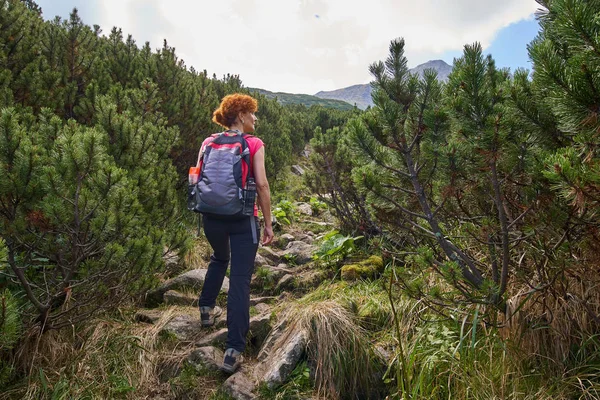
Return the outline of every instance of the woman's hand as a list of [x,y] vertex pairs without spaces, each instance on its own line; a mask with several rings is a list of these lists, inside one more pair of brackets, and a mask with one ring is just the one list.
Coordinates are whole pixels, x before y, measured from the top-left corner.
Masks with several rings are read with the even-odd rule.
[[273,231],[272,226],[270,226],[264,228],[263,236],[262,245],[267,245],[271,243],[273,241],[274,235]]

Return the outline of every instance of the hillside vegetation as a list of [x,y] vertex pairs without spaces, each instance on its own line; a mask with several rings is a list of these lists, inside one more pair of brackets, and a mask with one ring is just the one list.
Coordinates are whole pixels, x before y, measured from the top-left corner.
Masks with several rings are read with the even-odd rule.
[[248,88],[253,93],[258,93],[270,99],[277,99],[278,102],[283,105],[302,105],[309,107],[314,105],[341,110],[352,110],[354,106],[342,100],[328,99],[323,99],[315,96],[304,94],[295,94],[279,92],[272,92],[262,89],[258,89]]

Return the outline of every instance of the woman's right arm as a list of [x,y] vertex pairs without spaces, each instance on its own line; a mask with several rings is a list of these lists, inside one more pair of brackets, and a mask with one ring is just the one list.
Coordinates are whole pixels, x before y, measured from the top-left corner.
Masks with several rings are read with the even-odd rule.
[[263,214],[265,225],[262,244],[266,245],[272,242],[274,236],[272,226],[272,224],[270,190],[269,184],[267,179],[264,161],[265,161],[265,151],[263,146],[253,155],[253,172],[257,188],[258,200],[258,204]]

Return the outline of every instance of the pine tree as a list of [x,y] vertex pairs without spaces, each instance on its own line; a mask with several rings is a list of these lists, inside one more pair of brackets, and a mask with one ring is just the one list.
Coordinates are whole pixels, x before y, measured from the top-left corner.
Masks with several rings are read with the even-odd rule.
[[600,30],[598,23],[600,4],[596,1],[548,0],[539,0],[538,3],[544,7],[539,16],[541,31],[537,38],[528,46],[534,69],[533,78],[539,91],[538,98],[543,99],[544,107],[548,107],[556,118],[556,122],[561,134],[561,148],[547,159],[548,165],[545,174],[560,189],[562,196],[570,201],[582,218],[588,219],[595,224],[599,221],[597,210],[600,203],[600,167],[598,142],[600,103]]
[[353,153],[347,141],[347,132],[338,127],[322,132],[320,127],[315,127],[314,137],[310,141],[312,152],[310,156],[311,171],[307,172],[305,179],[312,193],[318,194],[320,200],[326,203],[339,220],[342,230],[351,233],[359,233],[363,235],[372,236],[380,233],[380,229],[373,220],[366,204],[365,196],[359,192],[352,178],[352,171],[355,166]]
[[[419,255],[408,261],[417,268],[412,282],[421,282],[419,276],[432,267],[452,284],[458,292],[442,294],[437,287],[428,297],[434,303],[455,302],[458,294],[464,296],[470,301],[498,304],[502,310],[501,294],[486,281],[487,267],[478,262],[461,246],[461,242],[451,236],[455,230],[451,220],[442,212],[447,200],[439,193],[439,181],[433,179],[441,176],[441,159],[443,154],[437,149],[447,141],[448,117],[442,106],[442,89],[434,71],[426,71],[422,80],[408,73],[403,40],[394,40],[390,45],[390,54],[386,61],[372,64],[370,70],[375,79],[373,100],[376,106],[361,119],[349,125],[352,139],[363,166],[354,170],[355,181],[361,186],[367,195],[367,200],[378,218],[384,225],[388,237],[397,245],[422,246]],[[421,284],[406,288],[422,297],[424,288]],[[405,231],[399,236],[398,229]]]

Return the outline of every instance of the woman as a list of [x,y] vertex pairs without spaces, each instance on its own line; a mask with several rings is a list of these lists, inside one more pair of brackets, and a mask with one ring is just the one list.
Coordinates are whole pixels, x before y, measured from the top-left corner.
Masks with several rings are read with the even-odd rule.
[[[236,371],[242,360],[241,353],[245,350],[246,336],[249,329],[250,285],[258,243],[253,238],[260,237],[258,223],[249,223],[251,218],[258,219],[258,210],[255,205],[254,215],[241,220],[224,220],[217,217],[203,215],[204,232],[213,250],[199,301],[202,326],[212,326],[222,310],[215,306],[226,272],[228,264],[231,258],[230,283],[227,304],[227,317],[228,335],[222,370],[232,373]],[[258,137],[246,135],[255,131],[257,101],[250,96],[242,94],[233,94],[224,97],[219,107],[213,114],[213,121],[226,128],[228,134],[244,134],[250,151],[251,170],[257,186],[258,204],[263,214],[265,224],[262,245],[268,245],[273,239],[270,204],[270,191],[265,169],[265,152],[263,142]],[[205,147],[212,138],[208,137],[203,143],[199,155],[199,164],[204,152]]]

